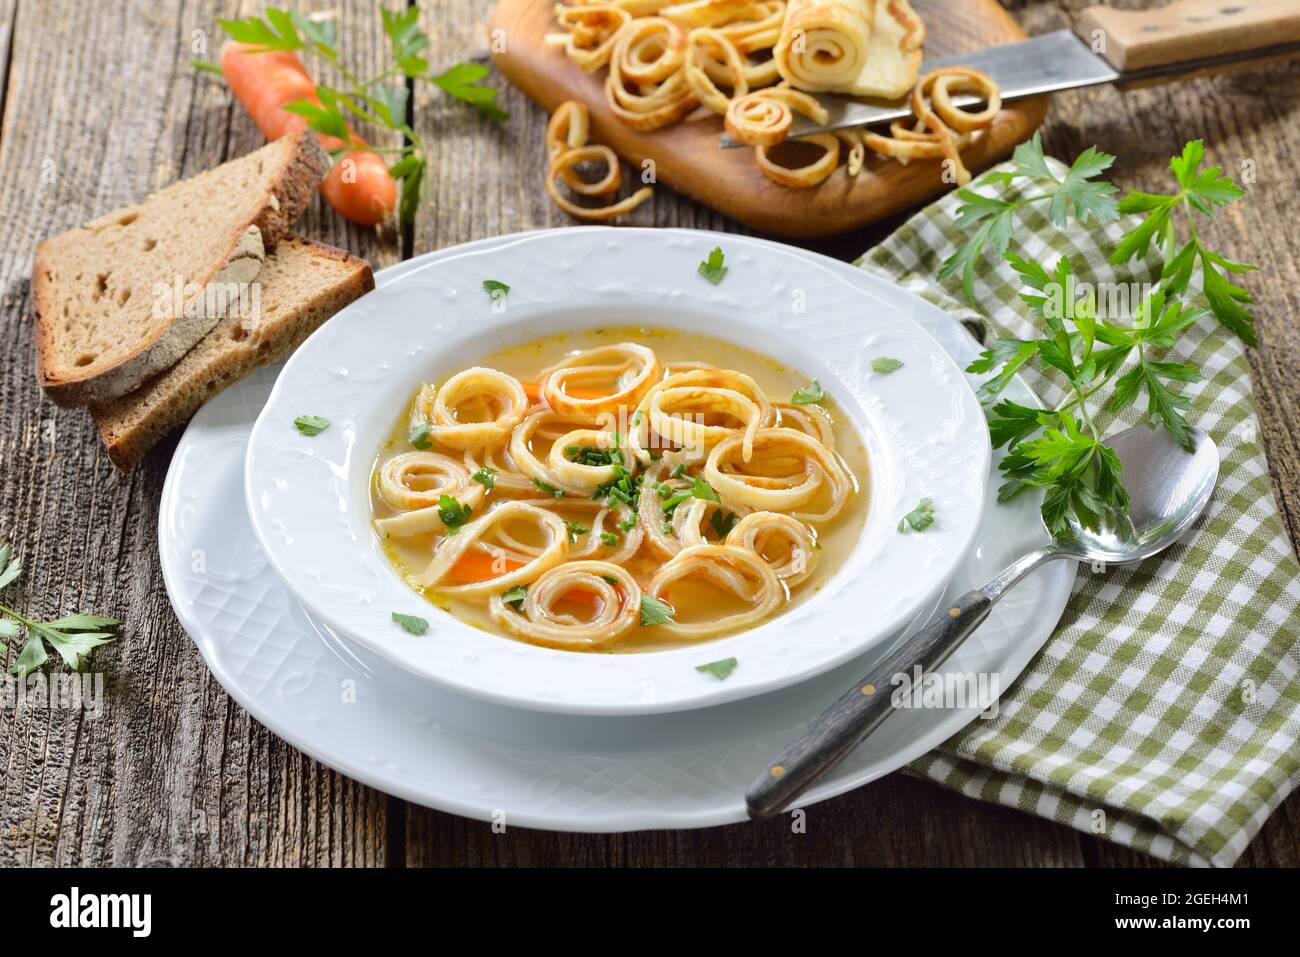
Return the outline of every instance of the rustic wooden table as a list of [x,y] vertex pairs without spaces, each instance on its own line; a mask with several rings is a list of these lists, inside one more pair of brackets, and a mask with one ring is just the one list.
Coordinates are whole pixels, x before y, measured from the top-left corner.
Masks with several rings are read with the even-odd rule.
[[[33,245],[41,239],[255,147],[261,137],[221,86],[187,65],[219,44],[215,18],[253,13],[259,5],[235,0],[0,0],[0,337],[6,344],[0,364],[0,541],[13,541],[27,564],[26,600],[42,616],[88,607],[126,619],[122,639],[94,659],[109,681],[104,712],[96,721],[77,711],[0,711],[0,865],[486,865],[535,864],[1148,865],[1151,859],[1017,811],[986,805],[898,774],[813,809],[804,835],[782,822],[693,831],[594,836],[512,830],[496,836],[488,825],[408,805],[323,768],[256,724],[213,680],[167,604],[157,558],[158,501],[174,438],[125,478],[112,470],[84,413],[55,409],[35,386],[29,277]],[[1165,182],[1167,157],[1189,138],[1205,137],[1213,160],[1235,171],[1250,160],[1258,174],[1249,202],[1232,207],[1211,231],[1219,249],[1263,266],[1248,282],[1257,295],[1261,348],[1250,360],[1278,500],[1294,540],[1300,535],[1300,251],[1293,156],[1300,150],[1300,64],[1124,96],[1105,89],[1057,96],[1044,131],[1049,151],[1065,157],[1094,142],[1121,157],[1112,175],[1121,185],[1144,188]],[[513,119],[500,126],[420,89],[415,116],[433,152],[432,197],[409,236],[362,231],[317,206],[302,231],[385,266],[420,252],[503,233],[568,223],[540,190],[545,116],[513,89],[503,94]],[[423,16],[434,64],[484,57],[487,0],[425,0]],[[361,0],[318,0],[307,8],[339,8],[341,31],[358,72],[371,76],[387,52],[376,9]],[[1300,865],[1300,796],[1278,808],[1242,860],[1248,865]],[[663,188],[630,219],[634,224],[736,230],[734,223]],[[1082,0],[1012,0],[1007,4],[1030,34],[1066,26]],[[893,223],[808,246],[848,260],[884,236]]]

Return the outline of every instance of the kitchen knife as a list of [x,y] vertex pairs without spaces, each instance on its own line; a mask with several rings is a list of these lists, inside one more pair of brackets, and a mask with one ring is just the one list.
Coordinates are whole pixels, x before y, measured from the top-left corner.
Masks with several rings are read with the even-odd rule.
[[[1128,12],[1107,7],[1089,7],[1080,15],[1074,34],[1064,29],[1019,42],[925,61],[921,73],[943,66],[967,66],[983,71],[999,84],[1003,101],[1110,83],[1132,88],[1214,73],[1300,56],[1300,0],[1184,0],[1162,8]],[[871,125],[912,116],[910,101],[885,102],[817,93],[831,120],[823,126],[796,115],[790,139],[838,129]],[[963,107],[980,101],[969,94],[952,97],[955,104]],[[722,148],[745,146],[724,134]]]

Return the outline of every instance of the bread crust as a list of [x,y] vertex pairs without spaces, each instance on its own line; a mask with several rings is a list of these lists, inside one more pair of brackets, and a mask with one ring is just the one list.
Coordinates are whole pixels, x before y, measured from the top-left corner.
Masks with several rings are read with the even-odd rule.
[[[132,393],[90,409],[111,462],[121,471],[130,472],[157,442],[192,416],[203,403],[229,385],[247,376],[257,367],[285,358],[328,318],[375,286],[369,264],[343,250],[290,235],[284,241],[312,254],[344,264],[353,270],[343,282],[298,305],[293,316],[278,322],[272,338],[252,341],[248,348],[213,355],[211,360],[186,372],[186,378],[172,382],[158,381],[168,387],[160,391],[153,382]],[[224,335],[227,327],[221,324],[210,335]],[[162,375],[180,375],[169,370]]]
[[[268,188],[256,219],[231,239],[224,256],[206,274],[189,279],[201,290],[183,305],[180,315],[151,338],[137,344],[112,367],[79,375],[51,367],[58,349],[51,335],[54,308],[46,259],[50,240],[38,244],[34,259],[32,289],[35,318],[38,382],[57,406],[78,406],[100,403],[129,393],[149,378],[170,367],[219,323],[223,316],[194,312],[194,305],[203,298],[209,284],[224,282],[252,282],[257,272],[249,273],[250,264],[283,236],[304,211],[324,174],[327,159],[314,134],[305,130],[294,133],[289,161]],[[257,229],[262,250],[256,255],[250,250],[249,228]],[[134,210],[134,206],[108,214],[100,220],[109,220]],[[100,219],[80,228],[93,227]]]

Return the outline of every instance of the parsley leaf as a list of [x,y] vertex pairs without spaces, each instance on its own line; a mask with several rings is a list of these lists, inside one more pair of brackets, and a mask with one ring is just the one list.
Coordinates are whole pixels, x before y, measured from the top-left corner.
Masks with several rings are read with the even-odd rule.
[[814,379],[806,386],[795,391],[792,395],[791,400],[793,404],[806,404],[819,403],[823,401],[825,397],[824,391],[818,381]]
[[[1171,159],[1170,166],[1179,187],[1177,193],[1161,194],[1130,191],[1118,206],[1122,213],[1143,215],[1141,222],[1123,238],[1112,254],[1111,263],[1120,264],[1149,255],[1153,242],[1168,249],[1161,270],[1160,291],[1170,294],[1180,294],[1187,290],[1197,264],[1201,269],[1203,290],[1213,315],[1249,346],[1257,345],[1253,315],[1247,307],[1254,304],[1254,298],[1246,289],[1231,281],[1227,276],[1254,270],[1256,265],[1229,260],[1205,247],[1195,229],[1196,214],[1213,220],[1218,209],[1228,206],[1246,194],[1219,166],[1201,168],[1205,157],[1203,140],[1195,140],[1186,144],[1181,154]],[[1180,209],[1184,211],[1192,237],[1183,246],[1177,247],[1174,214]]]
[[491,300],[495,302],[504,299],[509,292],[511,287],[499,281],[490,279],[482,281],[483,288]]
[[902,533],[907,531],[909,527],[913,530],[919,532],[924,530],[934,524],[935,516],[932,499],[927,497],[920,500],[917,507],[905,515],[898,525],[898,531]]
[[[44,622],[30,619],[0,604],[0,613],[10,617],[0,620],[0,638],[17,639],[25,628],[28,634],[26,642],[8,670],[21,681],[50,660],[44,646],[49,643],[69,670],[80,671],[87,658],[95,648],[116,640],[112,630],[122,622],[118,619],[95,614],[79,613]],[[0,544],[0,592],[16,583],[22,571],[22,561],[13,556],[12,546]],[[0,640],[0,654],[8,654],[8,644]]]
[[394,612],[392,614],[392,620],[396,623],[405,631],[413,635],[424,635],[428,631],[429,623],[425,618]]
[[888,357],[879,357],[871,360],[871,369],[877,374],[884,375],[903,367],[904,363],[896,358]]
[[308,436],[316,436],[326,429],[330,424],[329,420],[320,416],[310,415],[301,415],[294,419],[293,424],[301,434]]
[[702,476],[696,476],[693,481],[691,493],[694,498],[715,502],[721,502],[717,493]]
[[515,586],[500,594],[503,602],[514,607],[517,612],[526,598],[528,586],[524,584]]
[[728,267],[724,265],[725,257],[720,247],[715,247],[704,261],[699,264],[697,273],[715,285],[719,284],[728,272]]
[[962,203],[957,209],[956,226],[975,230],[969,239],[942,264],[936,278],[942,283],[960,273],[964,296],[970,304],[977,305],[975,293],[975,271],[990,247],[999,258],[1006,254],[1014,237],[1014,213],[1023,207],[1043,201],[1050,201],[1048,216],[1055,225],[1064,229],[1072,213],[1079,222],[1109,223],[1117,219],[1119,210],[1113,195],[1116,190],[1112,184],[1095,180],[1113,164],[1115,158],[1090,146],[1077,157],[1063,179],[1058,179],[1047,162],[1042,146],[1041,134],[1036,133],[1032,139],[1019,145],[1013,152],[1011,171],[988,174],[979,185],[1010,185],[1018,180],[1028,180],[1044,188],[1040,195],[1010,199],[986,196],[969,187],[957,191]]
[[498,90],[480,83],[491,72],[488,66],[475,63],[461,63],[453,66],[443,73],[424,77],[444,92],[473,106],[488,119],[500,122],[508,120],[510,115],[497,101]]
[[408,438],[411,445],[415,448],[421,450],[427,450],[433,445],[430,436],[433,426],[431,422],[423,421],[411,427],[408,434]]
[[473,509],[467,504],[463,504],[450,495],[445,494],[439,497],[438,510],[439,517],[450,533],[453,533],[469,521]]
[[495,488],[495,477],[497,473],[496,469],[489,466],[482,466],[471,475],[471,479],[491,490]]
[[640,604],[640,623],[644,628],[672,621],[676,611],[670,605],[643,593]]
[[725,680],[736,668],[738,661],[735,656],[696,666],[696,671],[711,675],[719,680]]
[[737,523],[738,519],[734,512],[728,511],[724,513],[721,509],[715,509],[710,516],[710,523],[717,535],[719,540],[724,540]]

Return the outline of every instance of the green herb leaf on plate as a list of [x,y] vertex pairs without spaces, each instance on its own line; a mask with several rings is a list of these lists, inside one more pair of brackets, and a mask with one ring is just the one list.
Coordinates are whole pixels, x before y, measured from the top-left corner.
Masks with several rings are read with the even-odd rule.
[[499,281],[490,279],[483,281],[483,288],[491,300],[495,302],[504,299],[509,292],[511,287]]
[[719,680],[724,680],[734,671],[738,664],[737,658],[731,657],[696,666],[696,671],[711,675]]
[[728,268],[725,264],[724,254],[720,247],[716,247],[709,254],[707,258],[698,265],[698,274],[715,285],[719,284],[728,272]]
[[481,467],[471,475],[471,479],[491,490],[495,488],[495,477],[497,473],[496,469],[489,466]]
[[871,360],[871,367],[874,373],[882,375],[888,374],[898,369],[903,367],[904,363],[900,360],[890,357],[879,357]]
[[405,631],[413,635],[424,635],[428,631],[429,623],[425,618],[394,612],[392,614],[392,620],[400,626]]
[[916,508],[910,512],[899,522],[898,531],[905,532],[909,529],[919,532],[924,530],[935,523],[935,513],[932,499],[927,497],[922,499]]
[[294,419],[293,424],[302,435],[309,436],[316,436],[330,426],[329,420],[323,417],[314,415],[301,415]]

